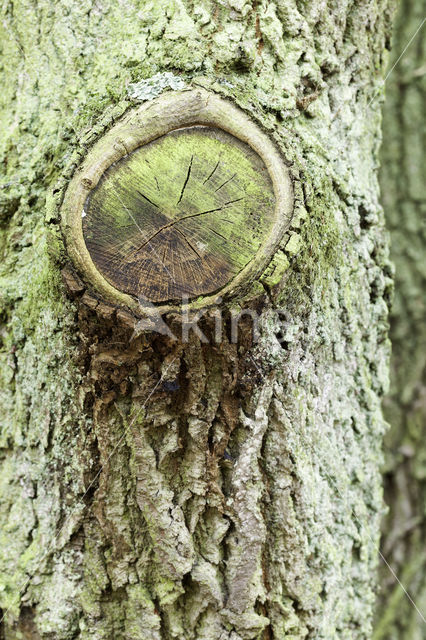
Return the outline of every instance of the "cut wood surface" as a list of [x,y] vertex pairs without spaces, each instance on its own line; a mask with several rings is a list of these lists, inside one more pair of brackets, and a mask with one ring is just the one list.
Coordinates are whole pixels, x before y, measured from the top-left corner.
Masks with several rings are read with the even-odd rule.
[[113,286],[128,294],[154,302],[164,302],[183,298],[192,298],[217,291],[236,275],[255,255],[263,239],[270,231],[274,221],[275,196],[267,169],[259,155],[248,145],[217,127],[194,126],[175,130],[137,149],[107,170],[97,186],[87,198],[83,215],[83,233],[87,248],[96,267]]

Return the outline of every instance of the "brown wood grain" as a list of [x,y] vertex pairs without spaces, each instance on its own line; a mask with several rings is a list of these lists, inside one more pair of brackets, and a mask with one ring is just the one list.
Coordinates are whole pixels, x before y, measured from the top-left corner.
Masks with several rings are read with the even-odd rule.
[[95,265],[108,281],[123,292],[155,303],[194,297],[218,291],[252,259],[273,222],[275,199],[269,175],[263,161],[248,145],[226,132],[214,127],[194,126],[173,131],[136,150],[109,168],[86,200],[83,216],[83,235],[88,250]]

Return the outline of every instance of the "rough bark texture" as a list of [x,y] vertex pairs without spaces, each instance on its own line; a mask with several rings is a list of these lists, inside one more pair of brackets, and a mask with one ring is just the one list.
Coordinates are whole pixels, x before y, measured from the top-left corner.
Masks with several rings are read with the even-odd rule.
[[[395,292],[391,326],[393,348],[391,392],[385,403],[386,416],[392,428],[386,437],[385,497],[390,509],[383,525],[383,552],[425,616],[426,610],[426,445],[424,435],[426,420],[426,260],[426,212],[424,164],[425,136],[424,108],[426,97],[426,51],[424,31],[418,34],[390,76],[387,85],[387,99],[384,112],[384,141],[382,153],[381,188],[392,244],[392,257],[396,267]],[[385,571],[382,576],[382,590],[375,639],[421,640],[424,636],[425,625],[398,585]],[[394,63],[426,16],[426,2],[416,0],[403,0],[395,27],[394,46]]]
[[[24,0],[2,4],[1,32],[3,88],[0,98],[1,150],[1,429],[1,499],[0,592],[5,638],[106,639],[358,639],[370,637],[382,496],[379,469],[384,428],[379,401],[387,385],[387,313],[391,280],[383,218],[378,201],[377,175],[381,93],[393,4],[387,0],[248,2],[244,0],[121,2]],[[259,285],[260,341],[252,345],[249,324],[240,331],[238,343],[203,344],[193,332],[188,343],[147,336],[130,341],[131,331],[67,298],[60,276],[62,247],[54,211],[63,186],[91,144],[132,104],[195,82],[232,99],[268,131],[301,178],[292,232],[281,248],[265,289]]]

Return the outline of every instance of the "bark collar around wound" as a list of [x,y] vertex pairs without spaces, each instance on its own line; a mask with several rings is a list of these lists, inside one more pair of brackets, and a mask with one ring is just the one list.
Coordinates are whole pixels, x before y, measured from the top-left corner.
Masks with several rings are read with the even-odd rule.
[[244,112],[229,101],[203,89],[169,92],[129,112],[98,141],[75,173],[66,190],[61,212],[61,225],[67,251],[78,273],[99,298],[107,303],[126,308],[138,317],[178,310],[184,301],[192,310],[213,305],[218,299],[227,300],[247,292],[259,276],[264,272],[290,223],[293,211],[293,192],[289,169],[274,143]]

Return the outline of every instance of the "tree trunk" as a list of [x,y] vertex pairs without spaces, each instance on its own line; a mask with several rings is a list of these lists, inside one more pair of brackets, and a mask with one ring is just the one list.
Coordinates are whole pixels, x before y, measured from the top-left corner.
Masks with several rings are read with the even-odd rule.
[[[391,281],[383,216],[378,202],[377,157],[380,134],[380,96],[389,45],[393,0],[248,2],[244,0],[143,2],[31,2],[20,0],[2,7],[3,88],[1,98],[1,361],[1,513],[0,592],[4,638],[108,639],[369,639],[375,594],[379,525],[383,509],[380,473],[383,421],[379,402],[387,386],[389,345],[387,337],[388,300]],[[93,143],[127,110],[164,92],[200,86],[238,104],[270,136],[287,160],[295,177],[295,208],[292,225],[251,303],[260,315],[260,338],[256,342],[244,321],[234,343],[226,320],[223,340],[205,343],[192,331],[187,341],[147,332],[135,338],[123,312],[109,318],[77,284],[72,301],[62,284],[61,271],[66,261],[57,215],[64,188]]]
[[[384,143],[382,153],[381,185],[385,209],[392,242],[392,258],[396,266],[395,298],[391,319],[391,333],[393,348],[391,375],[391,392],[385,403],[385,414],[392,427],[386,438],[385,497],[390,509],[383,526],[383,552],[423,614],[426,610],[426,552],[424,543],[426,535],[426,484],[425,479],[426,445],[424,439],[424,429],[426,422],[426,350],[425,299],[426,279],[425,256],[426,247],[424,171],[425,132],[423,111],[426,97],[425,54],[424,34],[418,33],[388,79],[387,101],[384,113]],[[381,578],[382,588],[375,639],[419,640],[424,637],[424,622],[398,585],[384,572]],[[425,14],[426,3],[413,0],[403,0],[395,27],[394,46],[394,63],[403,51],[421,24]]]

